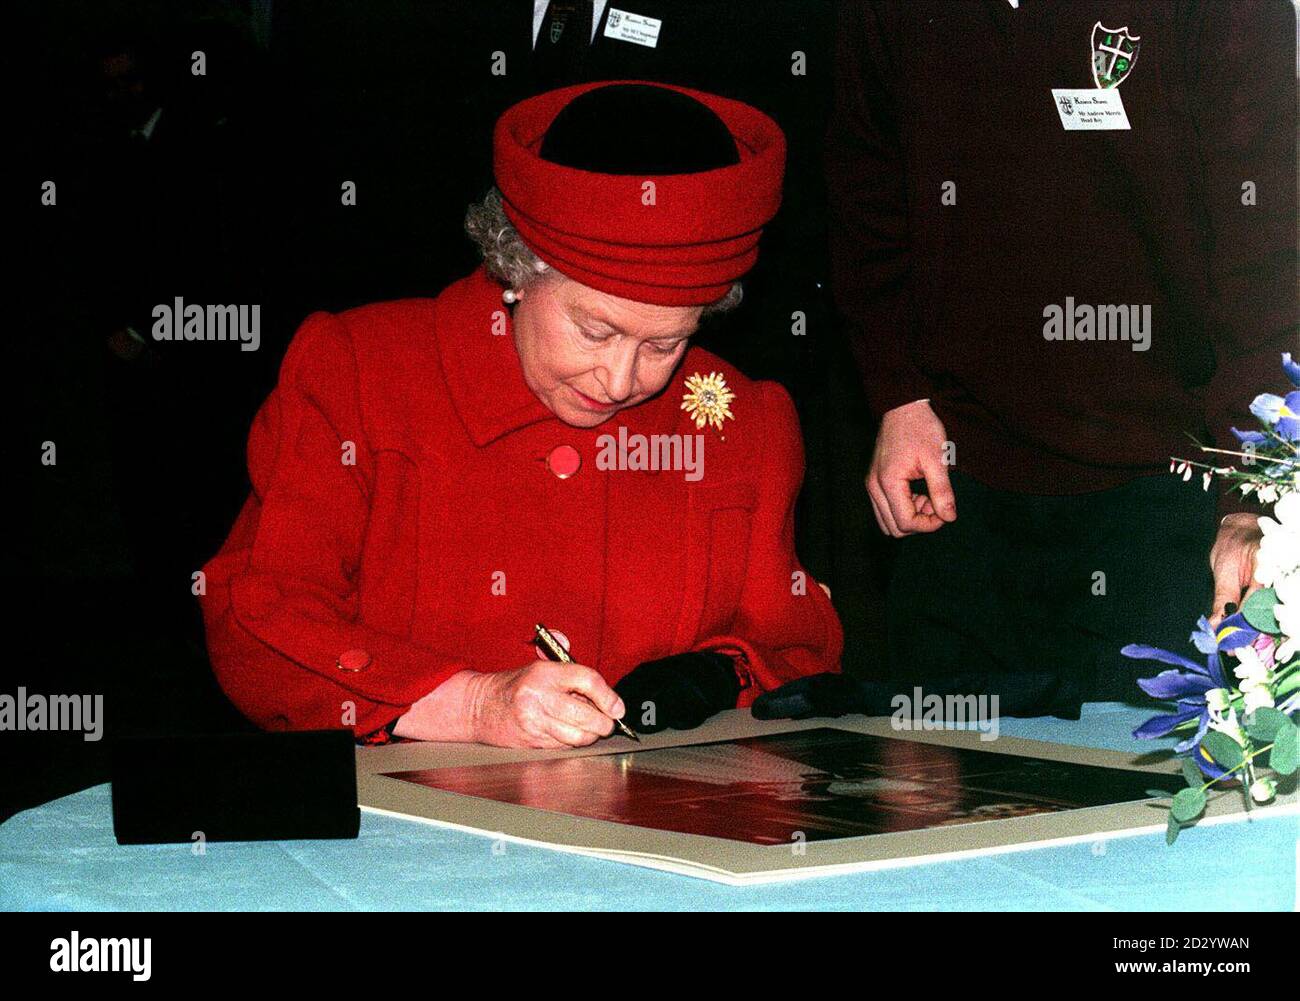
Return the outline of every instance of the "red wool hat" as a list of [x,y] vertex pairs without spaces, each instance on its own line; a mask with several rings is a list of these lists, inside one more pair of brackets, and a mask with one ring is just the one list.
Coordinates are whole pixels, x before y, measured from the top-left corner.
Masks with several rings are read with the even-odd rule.
[[[494,138],[494,171],[506,214],[528,246],[545,261],[572,279],[599,290],[631,300],[664,305],[704,305],[720,299],[757,260],[760,232],[780,206],[786,140],[779,126],[766,114],[741,102],[686,88],[643,81],[604,81],[563,88],[529,98],[507,110],[497,122]],[[695,99],[716,114],[730,132],[739,156],[739,163],[693,173],[634,175],[587,171],[543,160],[539,154],[543,138],[559,112],[573,99],[595,89],[617,84],[664,87]],[[650,198],[647,182],[653,182],[653,202]]]

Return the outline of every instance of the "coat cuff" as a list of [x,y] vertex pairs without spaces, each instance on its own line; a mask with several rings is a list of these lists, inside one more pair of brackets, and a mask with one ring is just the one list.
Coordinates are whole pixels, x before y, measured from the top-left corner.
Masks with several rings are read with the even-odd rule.
[[357,729],[359,736],[372,732],[378,724],[394,723],[409,707],[448,678],[470,667],[466,662],[451,659],[402,638],[342,620],[327,611],[295,607],[272,580],[262,575],[242,574],[230,581],[231,607],[235,623],[281,657],[373,705],[366,714],[357,706]]

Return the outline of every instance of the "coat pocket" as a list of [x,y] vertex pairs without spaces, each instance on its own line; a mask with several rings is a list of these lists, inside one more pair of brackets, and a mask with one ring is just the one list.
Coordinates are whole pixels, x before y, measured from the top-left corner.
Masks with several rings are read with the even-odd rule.
[[681,611],[674,643],[674,652],[689,650],[699,639],[728,632],[734,622],[744,588],[749,556],[751,526],[756,505],[756,489],[750,482],[690,486],[688,501],[686,568]]

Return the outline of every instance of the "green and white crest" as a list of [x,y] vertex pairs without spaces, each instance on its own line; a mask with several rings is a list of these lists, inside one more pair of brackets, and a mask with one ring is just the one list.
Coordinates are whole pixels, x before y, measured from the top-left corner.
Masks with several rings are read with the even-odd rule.
[[1140,37],[1131,34],[1127,26],[1118,29],[1106,28],[1099,20],[1092,29],[1091,44],[1092,74],[1097,87],[1103,89],[1115,87],[1124,81],[1131,72],[1136,61],[1140,46]]

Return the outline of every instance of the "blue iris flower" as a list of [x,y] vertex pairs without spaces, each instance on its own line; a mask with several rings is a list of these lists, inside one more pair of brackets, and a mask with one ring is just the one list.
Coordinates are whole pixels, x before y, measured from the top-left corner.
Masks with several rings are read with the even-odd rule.
[[1225,652],[1251,645],[1259,638],[1260,632],[1249,624],[1242,613],[1239,612],[1222,620],[1217,631],[1211,634],[1208,627],[1208,622],[1204,616],[1198,622],[1199,631],[1192,634],[1192,639],[1202,653],[1211,653],[1204,644],[1206,637],[1212,637],[1215,642],[1214,651]]
[[1294,386],[1300,389],[1300,365],[1294,361],[1291,354],[1288,352],[1282,354],[1282,361],[1283,369]]
[[[1251,412],[1263,423],[1272,429],[1276,435],[1288,442],[1300,441],[1300,364],[1295,361],[1291,353],[1282,353],[1282,367],[1289,380],[1296,389],[1285,396],[1268,393],[1257,396],[1250,406]],[[1264,446],[1273,441],[1268,434],[1260,431],[1242,431],[1232,426],[1231,431],[1242,445]],[[1290,467],[1281,466],[1273,468],[1279,472],[1288,471]],[[1270,470],[1267,475],[1273,476],[1274,472]]]
[[[1137,680],[1140,688],[1157,700],[1176,703],[1176,712],[1155,716],[1134,730],[1133,737],[1137,739],[1152,739],[1165,736],[1184,723],[1195,721],[1197,725],[1194,733],[1174,746],[1177,753],[1190,755],[1202,772],[1210,779],[1220,778],[1226,773],[1201,750],[1200,743],[1209,727],[1210,716],[1206,695],[1209,690],[1227,687],[1221,666],[1219,652],[1223,638],[1223,628],[1231,621],[1226,619],[1217,634],[1211,631],[1207,619],[1202,617],[1191,639],[1206,658],[1203,665],[1180,655],[1147,645],[1129,644],[1122,648],[1121,654],[1134,659],[1148,659],[1174,665],[1174,669],[1163,671],[1154,677]],[[1240,630],[1234,625],[1229,635],[1235,636]]]
[[1244,445],[1249,444],[1258,446],[1267,444],[1270,440],[1268,436],[1262,432],[1258,431],[1242,431],[1232,426],[1230,430],[1240,443]]
[[1277,435],[1288,442],[1300,441],[1300,390],[1294,390],[1283,397],[1273,394],[1259,394],[1250,405],[1251,412],[1263,422],[1273,428]]
[[1206,616],[1201,616],[1197,622],[1197,629],[1190,635],[1190,640],[1196,647],[1199,652],[1206,655],[1217,652],[1219,648],[1219,641],[1217,633],[1212,629]]

